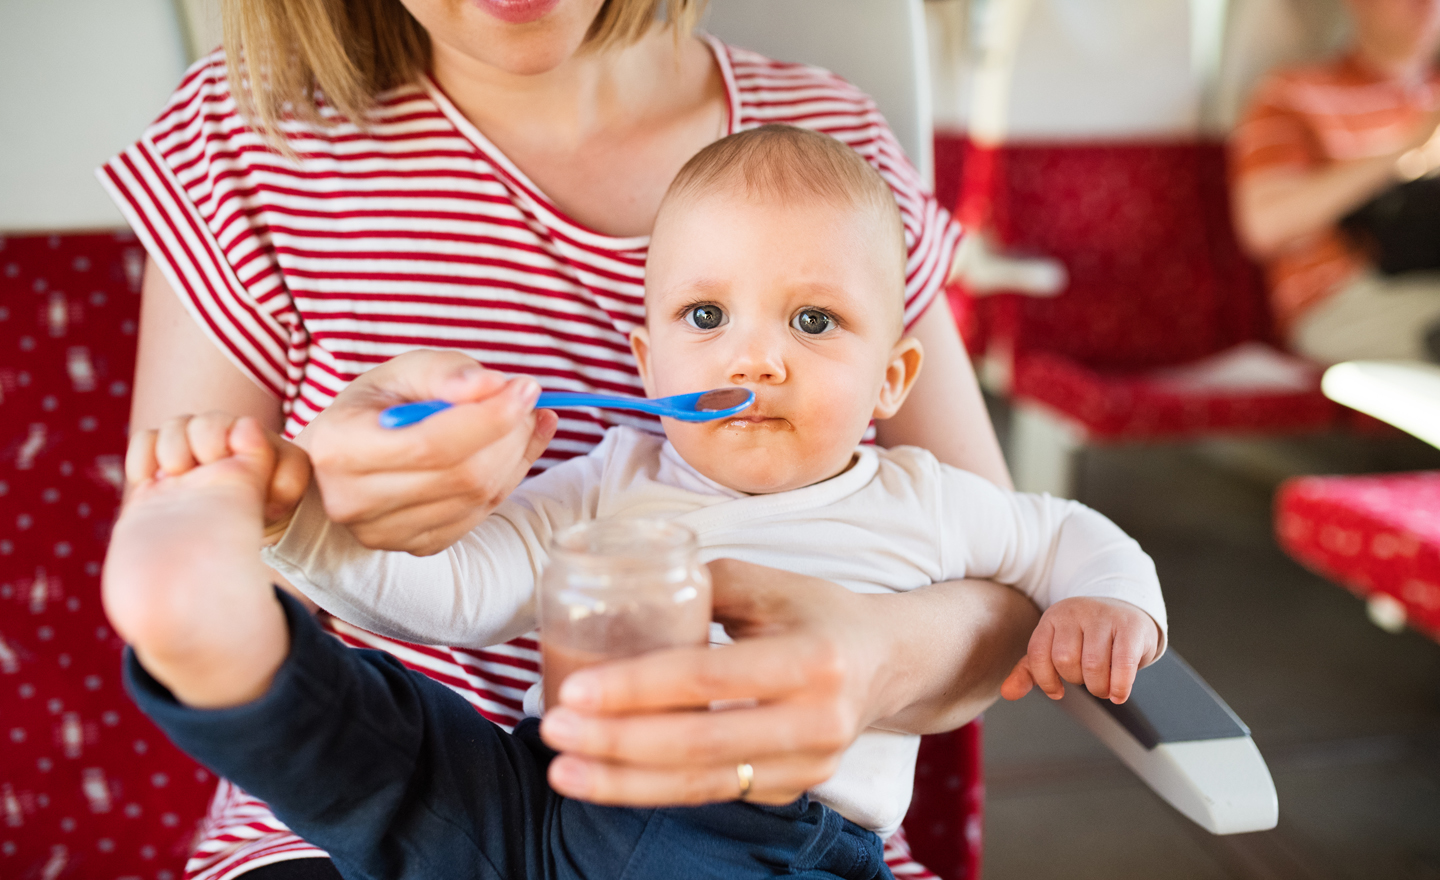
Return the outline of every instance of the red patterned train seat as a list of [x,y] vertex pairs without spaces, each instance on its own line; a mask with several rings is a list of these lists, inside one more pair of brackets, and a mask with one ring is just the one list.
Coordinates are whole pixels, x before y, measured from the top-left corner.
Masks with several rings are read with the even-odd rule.
[[1276,496],[1276,536],[1287,553],[1310,569],[1365,599],[1376,622],[1391,629],[1406,624],[1440,642],[1440,471],[1356,476],[1299,477],[1286,482]]
[[1319,371],[1274,347],[1260,273],[1240,252],[1230,225],[1223,149],[1220,144],[1189,142],[1128,142],[1120,143],[1011,143],[992,148],[966,147],[959,215],[984,225],[1009,254],[1052,256],[1066,265],[1069,285],[1054,298],[1003,294],[971,302],[984,333],[988,376],[1019,404],[1014,469],[1022,486],[1059,492],[1068,490],[1066,455],[1086,443],[1189,439],[1217,434],[1269,434],[1320,429],[1335,423],[1339,409],[1319,392]]
[[129,702],[119,682],[121,641],[108,627],[100,602],[99,577],[109,531],[120,498],[143,252],[130,235],[0,236],[0,547],[0,878],[121,877],[178,880],[216,779],[175,749]]

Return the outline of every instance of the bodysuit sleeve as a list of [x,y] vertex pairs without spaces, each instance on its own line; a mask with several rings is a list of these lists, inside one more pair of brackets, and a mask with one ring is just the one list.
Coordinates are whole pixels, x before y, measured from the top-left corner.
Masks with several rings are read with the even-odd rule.
[[318,490],[312,485],[281,541],[263,552],[264,560],[325,611],[372,632],[415,643],[480,648],[508,641],[535,628],[535,585],[544,566],[551,535],[570,524],[595,516],[603,454],[608,444],[603,443],[593,454],[565,462],[525,482],[491,515],[445,551],[425,558],[402,552],[372,550],[362,545],[347,528],[327,520]]
[[947,576],[991,579],[1020,589],[1043,610],[1064,599],[1078,597],[1119,599],[1136,605],[1154,619],[1161,631],[1160,648],[1162,652],[1168,639],[1167,615],[1155,567],[1138,543],[1102,514],[1077,502],[1049,496],[1005,491],[968,472],[939,464],[941,538]]

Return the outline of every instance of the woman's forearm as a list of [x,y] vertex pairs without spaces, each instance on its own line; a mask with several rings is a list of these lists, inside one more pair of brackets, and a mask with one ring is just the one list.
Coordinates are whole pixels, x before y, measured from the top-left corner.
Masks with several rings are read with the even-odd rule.
[[942,462],[975,473],[1004,488],[1012,488],[1011,479],[968,356],[961,342],[946,298],[942,293],[912,329],[912,335],[920,341],[925,352],[922,369],[903,407],[894,417],[877,423],[877,438],[882,446],[912,445],[927,449]]
[[878,718],[874,727],[900,732],[924,734],[954,729],[974,719],[998,698],[1000,685],[1023,654],[1040,615],[1034,605],[1016,590],[987,581],[965,580],[937,584],[905,593],[858,596],[870,606],[868,613],[877,630],[887,634],[888,656],[876,695]]

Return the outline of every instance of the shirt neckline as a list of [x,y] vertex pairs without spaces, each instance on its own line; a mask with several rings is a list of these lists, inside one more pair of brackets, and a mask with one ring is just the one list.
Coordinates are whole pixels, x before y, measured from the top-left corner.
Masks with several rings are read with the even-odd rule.
[[[534,209],[566,227],[568,232],[590,245],[615,250],[640,250],[648,247],[650,235],[614,236],[599,232],[569,216],[524,173],[457,108],[427,71],[421,75],[421,84],[427,94],[453,126],[522,198]],[[740,99],[728,48],[723,42],[708,34],[698,34],[711,51],[720,70],[726,98],[726,117],[723,129],[725,135],[734,134],[740,114]]]
[[[699,472],[681,457],[666,438],[660,450],[661,457],[709,487],[714,495],[724,497],[726,502],[704,507],[681,516],[681,520],[702,532],[726,521],[757,518],[795,510],[808,510],[827,506],[859,491],[874,479],[879,469],[879,456],[875,446],[858,445],[851,466],[833,477],[804,487],[777,493],[749,495],[719,484]],[[666,482],[676,488],[686,488]]]

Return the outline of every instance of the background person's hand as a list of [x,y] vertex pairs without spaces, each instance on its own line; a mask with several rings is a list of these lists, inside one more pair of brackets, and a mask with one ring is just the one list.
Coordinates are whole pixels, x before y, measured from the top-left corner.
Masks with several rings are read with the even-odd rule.
[[[593,802],[639,806],[691,804],[735,799],[741,791],[736,766],[749,762],[755,773],[747,801],[774,804],[787,803],[834,774],[842,754],[865,728],[882,716],[888,654],[883,627],[871,626],[870,602],[888,597],[858,595],[826,581],[732,560],[711,562],[716,618],[738,642],[729,647],[672,649],[573,672],[560,688],[560,705],[547,711],[541,730],[546,742],[563,753],[550,765],[549,779],[559,793]],[[752,701],[745,707],[710,712],[708,705],[717,701]]]
[[1129,698],[1137,672],[1158,658],[1159,627],[1147,613],[1131,603],[1112,599],[1079,597],[1059,601],[1045,611],[1030,641],[1027,655],[1018,662],[1000,690],[1008,701],[1021,698],[1037,685],[1050,699],[1060,700],[1065,695],[1064,681],[1085,686],[1094,696],[1120,704]]
[[[521,481],[552,438],[558,420],[553,412],[532,410],[540,388],[531,377],[506,378],[458,352],[422,350],[398,356],[355,379],[296,439],[309,452],[328,517],[348,527],[362,544],[372,548],[430,555],[445,549],[499,505]],[[441,398],[457,405],[403,429],[385,429],[378,424],[379,412],[395,404]]]

